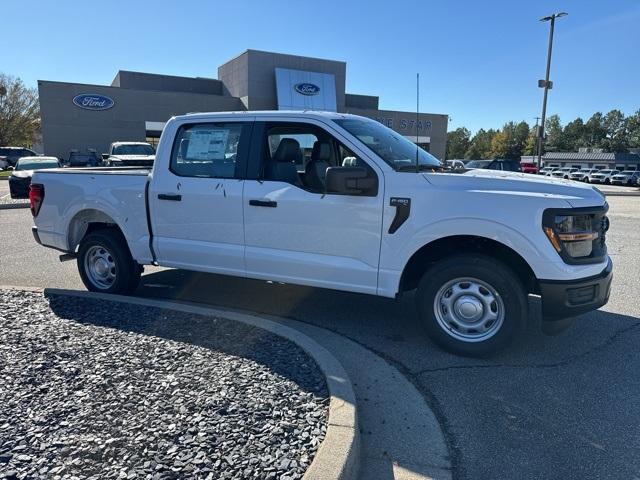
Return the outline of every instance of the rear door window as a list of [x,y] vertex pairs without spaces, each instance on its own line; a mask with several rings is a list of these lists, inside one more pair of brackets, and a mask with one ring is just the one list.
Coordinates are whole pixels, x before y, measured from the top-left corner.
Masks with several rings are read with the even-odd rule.
[[194,123],[181,126],[175,138],[170,163],[170,169],[175,175],[187,177],[222,178],[243,178],[247,154],[251,124],[235,122],[227,123]]

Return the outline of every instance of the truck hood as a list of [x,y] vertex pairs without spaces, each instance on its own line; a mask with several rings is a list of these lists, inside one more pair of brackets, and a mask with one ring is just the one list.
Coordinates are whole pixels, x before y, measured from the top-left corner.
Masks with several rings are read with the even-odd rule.
[[30,178],[33,176],[34,170],[20,170],[18,171],[13,171],[11,175],[11,177],[22,179],[26,178]]
[[596,206],[604,203],[604,195],[594,187],[586,184],[560,178],[554,178],[545,176],[511,172],[477,169],[461,174],[448,174],[444,173],[428,174],[423,174],[428,182],[438,187],[500,195],[512,195],[559,199],[564,200],[573,207]]

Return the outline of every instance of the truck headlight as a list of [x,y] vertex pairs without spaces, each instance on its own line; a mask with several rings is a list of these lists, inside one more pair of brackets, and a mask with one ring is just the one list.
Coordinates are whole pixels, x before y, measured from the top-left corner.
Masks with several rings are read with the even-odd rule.
[[604,239],[605,234],[608,229],[608,220],[606,216],[607,206],[589,212],[573,214],[571,210],[546,211],[543,220],[543,230],[554,248],[567,263],[581,263],[591,261],[597,261],[606,254]]

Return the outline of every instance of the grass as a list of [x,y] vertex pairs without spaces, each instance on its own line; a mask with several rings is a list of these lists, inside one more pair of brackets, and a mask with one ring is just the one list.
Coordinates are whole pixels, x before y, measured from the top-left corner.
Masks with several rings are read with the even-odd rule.
[[10,171],[0,171],[0,178],[8,177],[10,176],[12,172]]

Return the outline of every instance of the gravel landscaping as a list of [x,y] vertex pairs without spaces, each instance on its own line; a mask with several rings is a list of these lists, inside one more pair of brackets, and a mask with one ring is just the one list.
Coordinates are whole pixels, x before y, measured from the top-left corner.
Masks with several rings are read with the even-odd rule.
[[227,479],[297,479],[303,476],[325,434],[329,400],[324,377],[314,362],[297,345],[260,329],[228,320],[113,302],[0,290],[0,478],[74,478],[167,479],[190,478]]

